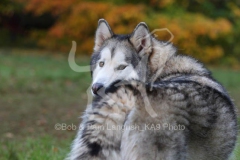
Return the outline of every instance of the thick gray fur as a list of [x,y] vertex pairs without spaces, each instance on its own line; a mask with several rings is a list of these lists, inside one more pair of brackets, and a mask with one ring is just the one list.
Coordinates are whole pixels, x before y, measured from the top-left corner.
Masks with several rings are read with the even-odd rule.
[[[215,80],[211,77],[211,73],[200,63],[196,60],[188,56],[177,54],[177,49],[171,43],[167,43],[157,40],[153,36],[149,36],[147,41],[151,44],[151,48],[136,48],[131,39],[134,35],[135,30],[131,35],[116,35],[111,31],[113,35],[104,41],[93,54],[91,62],[93,73],[103,47],[115,48],[121,47],[130,64],[133,65],[140,78],[138,79],[129,80],[127,84],[123,84],[117,87],[112,84],[106,91],[106,95],[101,97],[95,97],[92,103],[88,106],[82,118],[81,127],[72,145],[72,149],[68,156],[67,160],[227,160],[231,155],[236,143],[237,133],[237,120],[235,107],[225,89]],[[151,106],[158,116],[153,118],[146,110],[146,97],[149,101]],[[175,126],[181,126],[186,128],[176,130],[162,125]],[[113,126],[122,126],[122,129],[109,129]],[[137,128],[129,129],[130,126],[134,126]],[[145,26],[145,23],[139,24]],[[144,28],[148,31],[147,27],[142,27]],[[153,125],[152,129],[148,127]],[[157,129],[160,125],[161,129]]]

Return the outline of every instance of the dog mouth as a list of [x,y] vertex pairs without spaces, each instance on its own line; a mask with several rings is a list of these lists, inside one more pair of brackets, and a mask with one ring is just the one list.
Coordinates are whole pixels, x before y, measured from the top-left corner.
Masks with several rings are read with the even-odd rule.
[[124,82],[120,80],[116,80],[116,81],[112,83],[107,87],[106,88],[103,84],[97,83],[93,84],[92,87],[91,91],[93,96],[99,96],[103,97],[104,95],[108,93],[112,93],[116,91],[123,83],[121,82]]
[[98,92],[103,89],[104,89],[104,85],[101,83],[94,83],[92,86],[92,92],[94,95],[98,95],[99,93]]
[[103,97],[106,93],[105,94],[106,89],[107,88],[103,87],[102,88],[96,91],[96,90],[91,89],[92,95],[95,97]]

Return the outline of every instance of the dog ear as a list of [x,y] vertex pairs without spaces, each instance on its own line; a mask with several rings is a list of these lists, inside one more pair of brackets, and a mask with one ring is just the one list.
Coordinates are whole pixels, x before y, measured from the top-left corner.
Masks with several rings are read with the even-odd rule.
[[152,45],[151,38],[148,27],[147,27],[146,23],[142,22],[138,24],[134,30],[131,36],[130,35],[130,40],[133,45],[137,51],[141,56],[144,54],[148,54],[150,53],[152,49]]
[[99,49],[105,40],[106,40],[112,37],[113,35],[113,33],[107,21],[103,19],[99,19],[98,23],[98,27],[96,31],[95,38],[95,44],[94,49],[95,51],[99,50]]

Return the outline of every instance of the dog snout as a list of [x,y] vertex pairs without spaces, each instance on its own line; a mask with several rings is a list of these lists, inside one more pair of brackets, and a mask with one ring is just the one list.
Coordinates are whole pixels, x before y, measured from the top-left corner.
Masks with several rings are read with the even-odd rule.
[[96,83],[92,85],[92,90],[95,95],[97,95],[97,93],[103,86],[104,85],[100,83]]

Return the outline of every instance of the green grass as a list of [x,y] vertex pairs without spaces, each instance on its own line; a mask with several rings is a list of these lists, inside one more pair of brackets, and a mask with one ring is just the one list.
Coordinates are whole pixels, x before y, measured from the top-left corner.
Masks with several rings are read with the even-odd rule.
[[[0,50],[0,106],[1,110],[0,115],[0,120],[4,121],[0,126],[1,145],[0,150],[0,160],[5,159],[13,160],[38,159],[63,159],[68,151],[72,140],[76,133],[76,131],[58,131],[53,128],[56,123],[62,123],[78,125],[80,120],[79,118],[87,103],[87,96],[86,91],[91,82],[90,73],[77,73],[71,70],[68,64],[67,57],[59,55],[47,56],[43,53],[34,53],[34,57],[33,55],[24,51],[4,51]],[[89,58],[78,58],[77,62],[81,65],[89,65]],[[56,153],[52,151],[52,147],[58,148]]]
[[234,102],[239,109],[240,107],[240,75],[240,71],[236,71],[229,69],[218,69],[214,68],[216,69],[211,69],[212,73],[214,78],[220,82],[227,90],[233,99]]
[[4,142],[4,145],[1,149],[3,157],[1,157],[1,160],[57,160],[64,159],[68,153],[68,149],[71,142],[70,140],[63,140],[59,141],[58,139],[51,137],[42,137],[40,138],[34,138],[36,139],[30,138],[25,138],[24,140],[12,141]]
[[239,160],[240,158],[240,135],[237,137],[239,137],[238,140],[236,148],[235,148],[233,156],[232,155],[232,160]]
[[[13,51],[0,50],[0,119],[2,122],[0,125],[0,160],[52,160],[63,159],[69,151],[70,144],[76,134],[76,130],[69,130],[59,131],[54,129],[55,123],[64,123],[68,125],[78,125],[80,121],[79,117],[87,104],[87,96],[86,91],[91,82],[90,73],[77,73],[71,70],[68,64],[67,56],[55,54],[52,56],[48,56],[44,53],[37,51],[11,50]],[[235,101],[236,105],[240,108],[240,71],[233,71],[230,69],[220,69],[212,68],[213,76],[225,86]],[[90,58],[78,58],[78,64],[83,65],[88,65]],[[238,145],[235,151],[235,157],[240,157],[240,146]],[[236,160],[240,158],[235,158]]]

